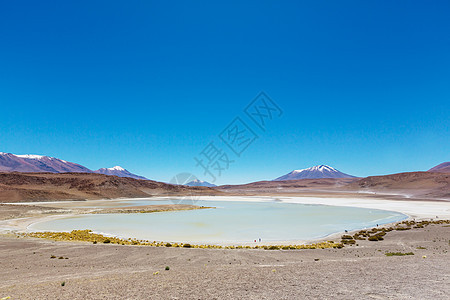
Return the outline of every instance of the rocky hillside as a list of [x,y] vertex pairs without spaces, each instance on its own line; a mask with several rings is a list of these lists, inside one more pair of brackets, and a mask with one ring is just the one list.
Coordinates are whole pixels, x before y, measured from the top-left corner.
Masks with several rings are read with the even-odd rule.
[[214,195],[220,193],[207,187],[190,187],[179,185],[174,185],[148,180],[139,180],[131,178],[111,176],[101,174],[71,173],[0,173],[0,202],[52,201],[61,200],[108,199],[124,197],[134,198],[141,197],[176,195]]
[[348,190],[353,190],[365,192],[398,194],[405,195],[412,198],[421,198],[425,199],[430,198],[435,198],[450,199],[450,174],[426,172],[410,172],[408,173],[402,173],[380,176],[371,176],[351,183],[345,188]]

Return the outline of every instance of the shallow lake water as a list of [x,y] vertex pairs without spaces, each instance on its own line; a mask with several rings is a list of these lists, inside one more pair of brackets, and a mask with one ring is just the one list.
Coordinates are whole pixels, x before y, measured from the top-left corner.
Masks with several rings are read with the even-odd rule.
[[[90,229],[94,232],[129,238],[134,238],[154,241],[204,243],[248,243],[261,238],[262,242],[291,241],[306,241],[321,238],[333,233],[365,228],[402,220],[408,217],[404,214],[397,212],[363,208],[287,203],[275,201],[256,202],[236,201],[202,201],[195,202],[196,205],[214,207],[216,209],[209,209],[152,213],[120,214],[106,214],[84,215],[59,219],[34,224],[28,228],[33,231],[70,231],[76,229]],[[169,200],[135,200],[125,202],[128,206],[158,204],[174,204]]]

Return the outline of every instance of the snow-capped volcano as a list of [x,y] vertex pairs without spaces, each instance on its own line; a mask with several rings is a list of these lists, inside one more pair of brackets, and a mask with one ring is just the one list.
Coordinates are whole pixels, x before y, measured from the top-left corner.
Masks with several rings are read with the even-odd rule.
[[294,170],[291,172],[274,180],[275,181],[295,180],[302,179],[308,179],[331,178],[351,178],[356,177],[341,172],[334,168],[326,165],[319,165],[312,167],[298,170]]
[[94,171],[94,173],[98,173],[107,175],[111,175],[121,177],[128,177],[136,179],[139,179],[148,180],[148,179],[142,176],[137,175],[132,173],[125,169],[119,166],[114,166],[116,167],[108,168],[102,168],[98,170]]
[[24,155],[16,155],[9,153],[0,152],[0,172],[39,172],[62,173],[72,172],[79,173],[97,173],[122,177],[129,177],[137,179],[143,179],[148,180],[147,178],[134,174],[119,166],[116,166],[112,168],[103,168],[96,171],[93,171],[81,165],[53,157],[41,155],[26,154]]
[[194,180],[189,182],[183,185],[190,186],[194,186],[211,187],[216,187],[216,185],[208,182],[199,180],[200,179],[196,179]]
[[10,153],[6,153],[0,152],[0,171],[12,172],[16,171],[19,172],[45,172],[60,173],[69,172],[88,173],[92,173],[92,171],[85,167],[75,163],[67,162],[67,161],[52,157],[40,155],[15,155]]

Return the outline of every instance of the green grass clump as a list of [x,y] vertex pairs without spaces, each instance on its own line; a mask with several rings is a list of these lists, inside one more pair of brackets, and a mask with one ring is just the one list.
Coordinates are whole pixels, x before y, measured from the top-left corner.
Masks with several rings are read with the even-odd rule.
[[403,253],[401,252],[389,252],[384,254],[387,256],[401,256],[414,255],[414,253],[412,252]]
[[171,267],[167,266],[165,268],[166,271],[170,270],[170,268]]

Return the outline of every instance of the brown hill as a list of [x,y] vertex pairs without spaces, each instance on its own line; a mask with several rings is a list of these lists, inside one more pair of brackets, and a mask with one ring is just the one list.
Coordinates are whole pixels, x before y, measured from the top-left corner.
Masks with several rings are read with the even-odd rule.
[[380,176],[373,176],[365,178],[345,178],[335,179],[331,178],[323,179],[307,179],[284,181],[265,181],[257,182],[241,185],[230,185],[220,186],[215,189],[232,194],[237,194],[256,195],[260,194],[281,195],[298,195],[311,196],[315,195],[330,196],[353,196],[357,194],[358,197],[365,196],[385,197],[403,199],[401,198],[428,199],[450,199],[450,174],[443,173],[423,172],[411,172]]
[[124,197],[134,198],[139,197],[164,196],[171,195],[212,195],[220,193],[207,187],[190,187],[178,185],[174,185],[148,180],[139,180],[131,178],[103,175],[104,174],[81,173],[18,173],[0,173],[0,202],[52,201],[59,200],[108,199]]
[[280,181],[262,181],[240,185],[227,185],[219,186],[215,189],[225,192],[238,193],[294,193],[303,191],[326,190],[330,190],[339,189],[347,185],[352,182],[356,181],[360,178],[320,178],[318,179],[304,179]]
[[434,167],[427,171],[430,172],[435,172],[446,173],[450,173],[450,162],[444,162]]
[[381,193],[406,195],[407,197],[420,198],[450,198],[450,174],[426,172],[410,172],[408,173],[402,173],[380,176],[371,176],[351,183],[345,187],[346,190],[361,191]]

